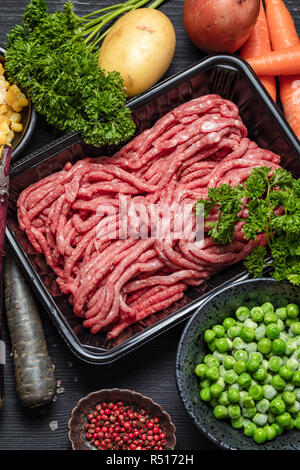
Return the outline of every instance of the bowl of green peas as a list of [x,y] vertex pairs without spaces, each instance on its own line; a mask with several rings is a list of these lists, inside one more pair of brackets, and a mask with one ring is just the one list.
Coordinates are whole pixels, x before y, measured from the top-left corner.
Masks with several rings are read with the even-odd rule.
[[221,448],[231,450],[300,450],[300,289],[287,282],[278,282],[271,278],[244,280],[216,290],[209,297],[192,316],[186,325],[179,343],[176,361],[176,377],[178,393],[187,412],[198,428],[204,435]]

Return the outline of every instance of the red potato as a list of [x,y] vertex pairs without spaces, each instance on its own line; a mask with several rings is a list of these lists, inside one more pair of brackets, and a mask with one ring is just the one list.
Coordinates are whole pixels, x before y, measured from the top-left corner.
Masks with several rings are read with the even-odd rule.
[[234,53],[245,43],[251,33],[259,14],[260,4],[260,0],[185,0],[183,10],[183,22],[187,34],[193,43],[200,49],[206,52],[223,52]]

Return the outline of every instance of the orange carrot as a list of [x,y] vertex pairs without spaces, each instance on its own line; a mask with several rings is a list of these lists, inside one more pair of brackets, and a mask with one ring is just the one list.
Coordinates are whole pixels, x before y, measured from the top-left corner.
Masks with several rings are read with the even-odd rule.
[[[240,51],[240,56],[246,60],[252,57],[256,57],[262,55],[271,51],[271,45],[268,26],[267,22],[264,8],[261,0],[260,1],[260,10],[259,15],[254,27],[250,36],[246,42],[242,47]],[[276,102],[276,85],[275,76],[270,76],[260,75],[259,78],[273,99]]]
[[[292,16],[291,15],[282,0],[265,0],[267,21],[269,26],[270,37],[273,50],[281,49],[286,47],[290,47],[299,43],[299,39]],[[290,125],[297,136],[300,140],[300,73],[299,75],[285,76],[279,77],[280,95],[281,101],[285,116]]]
[[282,0],[265,0],[267,21],[268,23],[271,41],[273,50],[276,50],[295,45],[300,42],[293,19],[289,11]]
[[270,52],[261,56],[249,58],[248,62],[257,74],[258,75],[262,74],[269,75],[285,75],[300,74],[300,41],[299,44],[289,47]]

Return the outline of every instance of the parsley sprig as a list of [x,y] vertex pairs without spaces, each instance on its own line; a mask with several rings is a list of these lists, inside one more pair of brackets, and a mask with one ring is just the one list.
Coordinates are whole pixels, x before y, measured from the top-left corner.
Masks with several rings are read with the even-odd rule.
[[[207,219],[213,208],[218,209],[218,219],[212,222],[206,221],[209,228],[208,234],[219,244],[227,244],[233,241],[234,231],[237,222],[244,221],[242,230],[246,240],[256,240],[259,234],[266,233],[267,247],[258,246],[247,257],[244,262],[250,274],[254,277],[261,277],[265,268],[270,266],[272,276],[278,281],[287,280],[296,285],[300,285],[300,179],[294,179],[291,173],[284,169],[277,169],[270,173],[270,167],[258,167],[252,169],[251,173],[243,185],[233,186],[224,183],[218,187],[209,189],[207,199],[201,199],[195,203],[196,216],[204,209],[204,217]],[[247,218],[241,218],[241,213],[243,209],[247,209]]]
[[[24,13],[22,24],[17,25],[12,29],[7,38],[6,68],[9,80],[27,89],[36,111],[45,117],[48,123],[65,133],[76,131],[80,133],[87,144],[98,146],[105,144],[118,144],[127,140],[134,134],[135,128],[130,111],[126,106],[126,96],[121,76],[118,72],[107,73],[98,67],[98,53],[101,41],[108,31],[110,23],[121,14],[143,6],[149,0],[130,0],[101,9],[84,17],[77,16],[73,10],[73,5],[69,0],[63,7],[62,11],[48,12],[46,0],[31,0]],[[157,0],[149,6],[155,8],[165,0]]]

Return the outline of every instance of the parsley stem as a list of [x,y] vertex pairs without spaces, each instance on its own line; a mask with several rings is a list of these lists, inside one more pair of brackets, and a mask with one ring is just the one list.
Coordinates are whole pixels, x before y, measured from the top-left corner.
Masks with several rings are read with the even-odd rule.
[[[78,18],[82,23],[82,27],[76,35],[76,38],[85,37],[84,41],[90,50],[95,50],[97,53],[99,49],[99,44],[111,29],[109,28],[101,34],[100,33],[105,26],[116,18],[127,12],[140,8],[147,4],[150,0],[129,0],[129,1],[104,8],[80,18],[79,16]],[[149,8],[156,8],[166,0],[156,0],[149,5]],[[99,14],[99,13],[107,12],[105,14],[92,19],[88,19]]]

